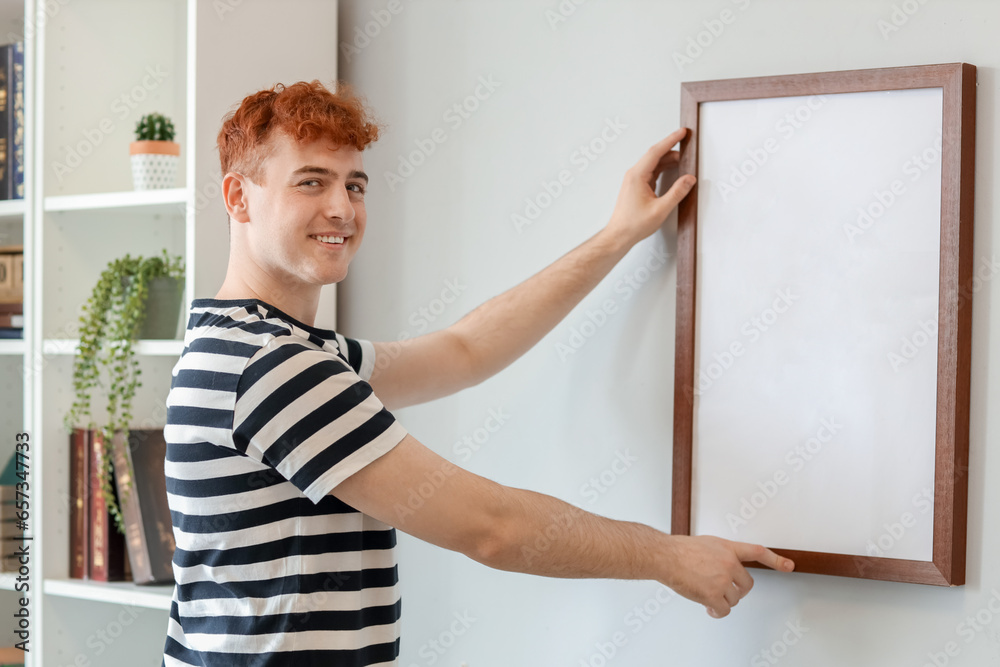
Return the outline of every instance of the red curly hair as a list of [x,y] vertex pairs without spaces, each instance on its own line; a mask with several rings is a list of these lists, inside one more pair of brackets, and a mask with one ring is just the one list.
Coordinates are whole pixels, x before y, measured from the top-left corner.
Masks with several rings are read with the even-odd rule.
[[302,81],[286,86],[280,83],[269,89],[262,90],[243,99],[239,107],[225,116],[217,140],[223,177],[229,171],[240,173],[257,183],[262,183],[263,164],[270,151],[268,140],[274,132],[283,132],[302,144],[326,138],[339,145],[351,146],[361,151],[378,139],[380,129],[361,98],[344,82],[336,82],[334,94],[316,79],[309,83]]

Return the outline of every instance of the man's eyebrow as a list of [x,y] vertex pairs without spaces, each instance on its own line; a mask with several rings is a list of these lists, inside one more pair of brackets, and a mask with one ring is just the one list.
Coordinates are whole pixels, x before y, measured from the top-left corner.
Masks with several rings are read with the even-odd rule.
[[[306,165],[292,172],[293,177],[306,174],[313,174],[327,176],[337,176],[336,172],[327,168],[313,165]],[[348,174],[347,179],[361,179],[368,183],[369,179],[368,175],[364,172],[359,170],[353,170]]]

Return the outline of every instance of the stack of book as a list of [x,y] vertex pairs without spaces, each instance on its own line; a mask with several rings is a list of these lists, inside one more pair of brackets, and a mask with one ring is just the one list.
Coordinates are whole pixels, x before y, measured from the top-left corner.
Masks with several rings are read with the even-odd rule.
[[[12,454],[0,476],[0,572],[17,572],[20,564],[18,558],[19,547],[23,544],[24,524],[18,521],[17,492],[17,483],[23,481],[17,477],[16,454]],[[21,494],[22,506],[27,500],[26,493],[22,490]]]
[[0,338],[23,338],[24,319],[23,314],[23,246],[19,245],[0,246]]
[[173,581],[171,562],[174,550],[174,541],[167,499],[164,466],[166,447],[162,429],[132,429],[126,446],[119,431],[112,444],[114,477],[126,535],[119,533],[105,504],[98,473],[104,461],[103,439],[100,431],[77,428],[70,437],[70,577],[101,581],[120,581],[130,579],[139,584],[169,583]]
[[24,199],[24,144],[25,134],[24,93],[25,87],[24,64],[24,42],[18,42],[0,46],[0,200]]

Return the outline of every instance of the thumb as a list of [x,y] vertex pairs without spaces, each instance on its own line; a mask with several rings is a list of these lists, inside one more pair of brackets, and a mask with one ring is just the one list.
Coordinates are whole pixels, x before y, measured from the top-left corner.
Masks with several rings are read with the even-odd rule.
[[664,219],[669,215],[686,196],[690,193],[697,181],[696,177],[692,175],[686,175],[677,179],[669,189],[662,195],[657,198],[657,204],[658,214]]

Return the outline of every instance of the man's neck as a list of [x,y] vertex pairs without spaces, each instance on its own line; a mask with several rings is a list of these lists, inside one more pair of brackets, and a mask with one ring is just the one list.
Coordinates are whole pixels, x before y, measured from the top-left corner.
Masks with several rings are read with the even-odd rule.
[[239,299],[257,299],[277,308],[299,321],[310,326],[314,326],[319,300],[319,290],[313,295],[305,296],[292,292],[287,291],[279,293],[275,290],[269,290],[259,286],[255,288],[241,281],[231,280],[229,275],[215,298],[220,300]]

